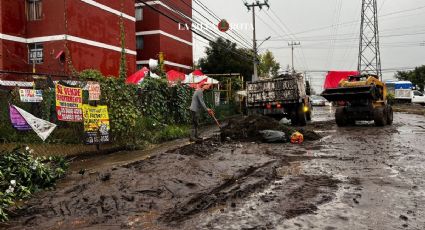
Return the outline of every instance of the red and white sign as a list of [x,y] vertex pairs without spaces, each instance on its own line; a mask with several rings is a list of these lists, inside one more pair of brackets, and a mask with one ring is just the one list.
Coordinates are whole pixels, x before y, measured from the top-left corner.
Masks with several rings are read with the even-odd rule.
[[100,100],[101,91],[100,86],[101,85],[97,82],[87,82],[87,85],[89,93],[89,100],[92,101],[96,101]]

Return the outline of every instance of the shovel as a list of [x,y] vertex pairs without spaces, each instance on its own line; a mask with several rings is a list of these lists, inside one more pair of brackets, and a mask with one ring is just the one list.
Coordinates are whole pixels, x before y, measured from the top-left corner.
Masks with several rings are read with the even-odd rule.
[[214,120],[220,130],[222,129],[222,128],[219,122],[215,116],[214,112],[213,114],[212,112],[210,115]]

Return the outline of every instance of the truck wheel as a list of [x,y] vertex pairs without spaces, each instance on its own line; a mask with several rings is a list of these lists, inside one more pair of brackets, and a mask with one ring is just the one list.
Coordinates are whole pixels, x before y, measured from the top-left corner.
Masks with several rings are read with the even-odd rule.
[[374,108],[374,122],[376,126],[385,126],[387,123],[387,114],[385,108],[385,107]]
[[345,111],[345,108],[343,107],[337,107],[336,109],[335,116],[335,120],[337,124],[339,127],[343,127],[347,125],[347,119]]
[[304,106],[302,105],[300,105],[297,111],[297,115],[298,125],[301,126],[305,126],[307,123],[307,114],[304,110]]
[[306,115],[307,115],[307,121],[311,121],[312,120],[312,116],[313,110],[312,112],[312,108],[310,105],[309,110]]
[[393,123],[393,110],[391,105],[388,105],[387,110],[387,123],[388,125],[392,125]]
[[356,121],[355,120],[351,118],[347,118],[346,120],[346,124],[350,126],[355,126],[356,125]]

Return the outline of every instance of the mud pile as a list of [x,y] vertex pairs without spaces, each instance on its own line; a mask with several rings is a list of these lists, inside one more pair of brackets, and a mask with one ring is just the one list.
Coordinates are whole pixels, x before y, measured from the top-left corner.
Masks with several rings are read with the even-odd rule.
[[262,141],[262,136],[260,131],[267,130],[272,130],[281,131],[285,133],[287,137],[290,137],[294,132],[298,131],[304,135],[304,140],[309,141],[319,140],[321,136],[312,130],[305,128],[295,128],[284,125],[273,119],[265,116],[249,116],[242,119],[238,118],[230,120],[227,126],[223,127],[221,131],[221,138],[223,141],[229,138],[233,140],[244,141]]

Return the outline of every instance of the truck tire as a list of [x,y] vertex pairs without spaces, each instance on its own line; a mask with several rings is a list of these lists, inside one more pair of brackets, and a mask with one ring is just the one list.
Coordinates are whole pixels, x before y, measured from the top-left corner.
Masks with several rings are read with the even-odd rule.
[[311,121],[312,120],[313,108],[310,104],[309,109],[309,111],[307,113],[307,121]]
[[342,127],[346,126],[348,121],[347,120],[345,109],[344,107],[337,107],[336,110],[335,115],[335,119],[337,126]]
[[387,108],[387,123],[388,125],[392,125],[393,123],[393,110],[391,105],[388,105]]
[[374,122],[376,126],[385,126],[387,123],[387,113],[385,107],[379,107],[374,109]]

